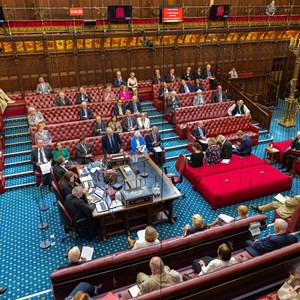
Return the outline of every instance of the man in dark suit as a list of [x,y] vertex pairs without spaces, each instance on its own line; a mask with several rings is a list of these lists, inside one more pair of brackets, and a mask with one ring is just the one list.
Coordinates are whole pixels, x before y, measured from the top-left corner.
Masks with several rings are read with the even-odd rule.
[[157,69],[155,70],[155,74],[152,80],[152,83],[155,84],[161,84],[163,80],[162,79],[161,74],[160,76],[160,71],[161,70]]
[[114,106],[114,115],[116,116],[120,116],[125,115],[126,111],[126,108],[124,104],[123,103],[122,99],[118,99],[115,105]]
[[102,137],[102,149],[105,156],[109,156],[111,154],[118,153],[122,153],[124,150],[124,145],[118,133],[113,131],[109,126],[107,129],[106,127],[106,135]]
[[232,153],[235,154],[242,156],[247,156],[251,154],[252,150],[252,145],[251,138],[247,135],[245,135],[243,131],[239,130],[237,133],[237,137],[242,140],[241,141],[240,144],[236,148],[232,150]]
[[203,73],[203,79],[209,79],[210,85],[211,83],[211,87],[213,90],[217,86],[217,82],[211,69],[211,65],[209,64],[206,65],[206,69]]
[[116,73],[116,77],[114,78],[113,85],[116,87],[121,87],[122,85],[126,85],[126,80],[122,77],[121,72],[122,71],[117,71]]
[[176,80],[175,70],[173,68],[169,71],[171,72],[167,74],[165,79],[167,83],[173,82],[177,81]]
[[93,220],[92,213],[95,208],[95,203],[87,204],[82,198],[83,194],[83,190],[81,186],[77,186],[73,188],[72,193],[67,196],[64,205],[67,211],[70,215],[72,219],[75,223],[82,219],[86,219],[86,222],[82,222],[82,224],[78,225],[85,235],[91,239],[93,239],[97,234],[97,227]]
[[83,102],[90,102],[92,101],[92,97],[91,97],[90,93],[86,92],[86,91],[84,87],[80,87],[79,93],[76,94],[76,104],[81,104]]
[[194,89],[190,82],[186,82],[185,80],[182,80],[181,83],[179,90],[180,93],[189,93],[194,92]]
[[[39,138],[36,142],[37,144],[37,148],[34,148],[31,153],[31,162],[33,165],[34,172],[35,171],[41,172],[40,166],[45,163],[52,162],[52,154],[51,150],[49,146],[44,146],[43,144],[43,140]],[[51,183],[51,177],[50,173],[46,174],[42,174],[42,180],[41,185],[47,185],[49,186],[49,190],[52,190]]]
[[227,95],[225,91],[222,91],[222,86],[220,85],[217,86],[217,91],[214,92],[212,97],[212,101],[213,103],[226,102],[227,100]]
[[157,127],[155,126],[152,127],[152,132],[148,133],[145,138],[146,144],[147,149],[154,154],[155,162],[160,165],[162,165],[162,156],[163,152],[161,151],[157,151],[153,148],[158,147],[159,147],[163,150],[162,146],[161,145],[161,138]]
[[296,137],[291,144],[284,152],[284,153],[282,161],[282,165],[278,168],[280,169],[282,169],[286,168],[286,169],[282,171],[287,172],[291,171],[293,160],[297,157],[291,153],[290,154],[290,150],[299,151],[300,149],[300,131],[298,131]]
[[126,110],[126,117],[123,119],[122,124],[123,131],[125,132],[137,130],[137,126],[138,127],[136,118],[131,116],[131,112],[130,110]]
[[196,126],[192,129],[192,133],[193,135],[196,139],[201,145],[202,147],[202,151],[206,151],[207,147],[207,143],[203,142],[206,141],[207,137],[206,138],[206,133],[203,122],[201,121],[199,121]]
[[187,67],[187,68],[184,74],[183,75],[183,79],[189,81],[194,80],[194,77],[192,72],[191,71],[191,67]]
[[79,265],[85,262],[85,260],[80,260],[81,258],[81,250],[76,246],[75,246],[69,250],[67,256],[68,254],[68,262],[63,264],[58,267],[58,269],[62,269],[67,268],[74,266]]
[[166,96],[170,96],[169,95],[171,91],[171,90],[167,85],[166,81],[164,81],[161,86],[159,92],[159,98],[160,100],[164,100],[165,95]]
[[88,144],[86,141],[85,137],[82,136],[80,139],[80,143],[76,145],[75,150],[76,150],[77,162],[80,164],[87,164],[94,161],[93,157],[93,153],[91,144]]
[[70,105],[70,102],[68,98],[66,97],[65,96],[64,92],[60,92],[59,95],[59,97],[57,98],[55,102],[56,104],[56,106],[63,106]]
[[230,159],[232,156],[232,143],[228,140],[222,135],[219,135],[217,138],[217,142],[221,144],[220,155],[221,158],[224,159]]
[[95,136],[101,136],[105,135],[106,127],[107,127],[106,123],[102,122],[102,120],[101,116],[96,116],[95,122],[96,121],[93,126],[94,137]]
[[130,110],[132,114],[142,113],[142,108],[141,104],[138,100],[137,96],[133,95],[135,96],[132,96],[132,100],[128,103],[127,109],[129,109]]
[[66,172],[67,170],[65,166],[65,158],[63,156],[59,156],[56,160],[57,164],[53,167],[53,171],[55,178],[56,182],[58,182],[63,176]]
[[270,235],[266,237],[261,240],[257,240],[253,242],[252,240],[246,240],[246,246],[245,250],[253,256],[259,256],[265,253],[271,252],[272,251],[298,242],[297,237],[293,235],[287,233],[288,224],[285,220],[281,219],[276,219],[274,223],[274,229],[275,235]]
[[81,105],[80,112],[79,110],[80,120],[87,120],[92,119],[94,118],[93,113],[91,109],[87,107],[87,103],[86,102],[82,102]]

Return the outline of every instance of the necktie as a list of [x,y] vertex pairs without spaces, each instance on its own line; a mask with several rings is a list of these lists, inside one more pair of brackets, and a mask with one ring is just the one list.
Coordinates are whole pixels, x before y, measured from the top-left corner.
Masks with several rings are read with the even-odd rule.
[[40,161],[43,165],[45,163],[44,156],[43,158],[43,153],[42,149],[39,149],[40,159]]
[[132,127],[132,123],[130,118],[128,118],[128,127],[131,128]]
[[84,118],[87,119],[87,111],[88,110],[84,109]]
[[153,134],[153,139],[154,143],[158,143],[157,142],[156,134]]
[[198,128],[199,136],[202,137],[202,130],[199,126]]
[[134,113],[137,113],[138,112],[137,107],[137,106],[136,102],[133,103],[134,107]]
[[42,91],[45,92],[44,82],[43,84],[42,82]]
[[110,137],[110,142],[112,150],[113,153],[114,151],[115,150],[113,137]]
[[123,115],[123,113],[122,109],[120,105],[118,105],[119,113],[119,115]]
[[189,90],[187,85],[185,85],[184,88],[186,93],[189,93]]
[[86,154],[87,154],[87,150],[86,146],[82,144],[82,147],[85,153]]
[[219,92],[219,102],[222,102],[222,94],[223,93]]

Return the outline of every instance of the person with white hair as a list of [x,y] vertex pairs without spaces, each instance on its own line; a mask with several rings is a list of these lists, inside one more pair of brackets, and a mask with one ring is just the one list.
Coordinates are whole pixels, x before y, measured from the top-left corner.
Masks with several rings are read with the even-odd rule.
[[68,98],[66,97],[65,96],[64,92],[60,92],[59,95],[59,96],[55,101],[56,106],[63,106],[70,105],[70,102]]
[[275,234],[268,236],[259,241],[258,239],[254,241],[250,240],[246,240],[246,246],[245,250],[251,255],[255,257],[272,251],[298,242],[298,240],[296,236],[287,233],[288,224],[285,220],[281,219],[276,219],[274,223],[274,230]]
[[37,112],[35,108],[33,107],[29,107],[28,109],[28,113],[27,118],[29,126],[34,127],[32,126],[36,126],[39,123],[45,123],[44,117],[43,116],[41,112]]
[[231,116],[238,116],[246,114],[250,114],[250,110],[248,109],[246,105],[244,105],[244,101],[242,100],[238,100],[236,103],[229,107],[228,111],[228,115]]
[[71,267],[77,265],[79,265],[86,261],[84,257],[81,257],[81,252],[79,248],[80,247],[75,246],[69,250],[68,253],[68,262],[61,265],[60,265],[58,269],[61,269]]
[[139,118],[137,118],[137,121],[138,129],[149,129],[150,127],[150,122],[149,117],[148,119],[145,115],[145,113],[141,113]]
[[167,100],[166,115],[168,115],[172,114],[172,120],[174,124],[174,116],[175,108],[179,108],[180,106],[180,102],[175,90],[170,93],[170,95]]
[[193,106],[196,106],[205,105],[205,101],[203,93],[201,89],[198,89],[195,96],[194,97],[193,102]]
[[145,140],[141,134],[140,135],[140,131],[135,131],[133,136],[130,141],[131,148],[130,153],[133,154],[141,154],[148,153],[148,149],[147,149]]
[[110,127],[107,127],[106,130],[106,135],[102,137],[102,149],[105,156],[111,159],[111,154],[122,153],[124,149],[124,145],[118,133],[113,131]]
[[218,135],[220,136],[217,136],[217,143],[219,143],[221,145],[220,150],[221,150],[220,155],[221,158],[224,159],[230,159],[232,156],[232,143],[222,135]]

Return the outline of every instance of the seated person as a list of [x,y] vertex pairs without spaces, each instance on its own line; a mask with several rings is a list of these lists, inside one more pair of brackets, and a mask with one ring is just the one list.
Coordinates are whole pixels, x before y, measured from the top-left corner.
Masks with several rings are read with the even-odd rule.
[[130,91],[132,91],[137,90],[138,86],[138,82],[134,72],[132,72],[131,71],[130,76],[127,81],[127,86]]
[[90,298],[98,295],[101,293],[102,284],[101,284],[97,286],[91,285],[90,283],[86,282],[80,282],[71,292],[64,300],[93,300],[93,298]]
[[183,232],[183,236],[185,236],[198,232],[202,231],[208,228],[201,215],[200,214],[196,214],[192,216],[192,228],[188,223],[183,229],[182,227]]
[[127,108],[127,109],[131,111],[132,115],[133,114],[141,113],[142,112],[142,108],[141,104],[138,100],[137,96],[133,95],[135,96],[132,96],[132,100],[128,103]]
[[283,219],[286,219],[292,216],[300,203],[300,195],[297,195],[291,198],[287,196],[285,196],[286,202],[282,203],[278,201],[273,201],[270,203],[266,205],[262,205],[256,206],[252,204],[249,206],[259,212],[267,212],[272,210],[276,210],[277,214]]
[[148,153],[148,149],[147,149],[145,140],[142,135],[141,135],[139,131],[135,131],[133,136],[130,141],[131,148],[130,152],[131,154],[135,154],[139,155],[141,154]]
[[131,116],[131,112],[130,110],[126,110],[126,116],[122,121],[122,127],[124,132],[127,132],[137,130],[137,121],[135,117]]
[[212,164],[216,164],[220,162],[220,148],[217,146],[216,141],[214,138],[209,138],[208,141],[208,146],[205,153],[205,163],[208,165]]
[[150,127],[150,122],[149,117],[148,119],[145,115],[145,113],[141,113],[139,118],[137,118],[137,121],[138,129],[149,129]]
[[202,148],[199,142],[197,142],[197,141],[193,143],[192,148],[194,151],[195,152],[191,154],[190,159],[187,160],[189,166],[194,168],[199,167],[200,167],[203,165],[204,153],[200,150],[202,150]]
[[3,114],[6,109],[8,104],[11,103],[15,103],[15,100],[13,100],[7,96],[7,95],[1,88],[0,91],[0,105],[2,113]]
[[234,259],[236,258],[231,257],[231,251],[228,245],[224,243],[223,244],[219,246],[217,253],[218,254],[218,258],[214,259],[211,257],[206,256],[201,259],[195,259],[193,262],[193,268],[194,272],[200,276],[204,274],[210,273],[220,269],[226,267],[236,264],[238,262]]
[[68,195],[71,194],[74,187],[80,185],[80,181],[77,174],[74,173],[70,171],[66,171],[62,177],[58,180],[58,186],[62,196],[64,200],[65,200]]
[[196,95],[194,97],[193,102],[193,106],[196,106],[205,105],[205,99],[201,89],[198,89]]
[[126,85],[126,81],[122,76],[121,71],[117,71],[116,73],[116,77],[114,79],[113,84],[115,87],[119,87],[124,86]]
[[126,85],[123,86],[122,85],[119,93],[119,99],[122,99],[124,101],[126,100],[130,100],[130,94],[128,90]]
[[122,99],[118,99],[115,105],[114,106],[114,115],[117,116],[121,116],[125,115],[126,109],[125,105],[123,103]]
[[123,131],[121,124],[117,119],[116,115],[113,115],[109,123],[108,122],[108,127],[112,129],[115,132],[119,132],[119,133]]
[[164,287],[170,286],[182,281],[182,276],[178,272],[174,270],[170,270],[170,269],[167,265],[166,267],[160,257],[152,257],[149,264],[151,270],[151,274],[150,276],[142,272],[138,273],[137,278],[137,284],[140,289],[140,295],[141,295],[157,290],[161,289]]
[[207,148],[207,144],[204,142],[207,140],[206,133],[204,126],[204,123],[201,121],[199,121],[196,126],[192,129],[192,133],[193,135],[200,144],[201,144],[203,152],[204,150],[205,152]]
[[59,95],[58,99],[57,97],[55,101],[56,106],[63,106],[70,105],[70,102],[68,98],[66,97],[65,96],[64,92],[60,92]]
[[92,102],[92,98],[90,94],[91,93],[86,92],[85,88],[84,87],[80,87],[79,92],[80,93],[76,93],[76,99],[75,103],[77,104],[81,104],[83,102]]
[[155,149],[156,147],[160,147],[163,151],[163,147],[161,145],[161,137],[157,126],[153,126],[152,128],[152,132],[151,132],[147,134],[145,139],[147,147],[148,150],[154,154],[154,160],[156,164],[162,165],[163,161],[163,152],[158,150],[161,150],[159,149]]
[[29,126],[34,127],[32,126],[36,126],[39,123],[45,123],[44,117],[43,116],[41,112],[37,112],[35,108],[33,107],[29,107],[28,109],[28,113],[27,117]]
[[187,67],[187,68],[184,74],[183,75],[183,79],[187,81],[195,80],[194,79],[194,77],[192,72],[191,71],[191,67]]
[[203,75],[202,78],[205,79],[209,79],[209,81],[211,85],[211,89],[215,89],[217,85],[217,82],[211,69],[211,65],[207,63],[206,68],[202,74]]
[[171,89],[167,86],[167,82],[165,81],[164,81],[161,86],[159,92],[159,100],[163,100],[165,96],[169,96],[169,95],[171,91]]
[[103,97],[104,101],[115,101],[116,97],[116,95],[112,90],[111,86],[107,86],[107,87],[103,93]]
[[141,239],[134,240],[129,236],[128,235],[128,240],[133,251],[134,250],[146,247],[159,244],[160,242],[158,239],[158,234],[154,227],[150,226],[147,226],[145,232],[145,234],[144,239],[140,240]]
[[105,135],[106,128],[106,126],[107,128],[106,123],[102,122],[102,120],[101,116],[96,116],[95,122],[93,126],[94,137],[95,136],[101,136]]
[[79,111],[80,119],[81,120],[87,120],[92,119],[94,118],[93,113],[91,109],[87,107],[87,103],[86,102],[82,102],[81,104],[80,113]]
[[160,70],[159,69],[155,69],[155,73],[153,78],[152,79],[152,83],[155,84],[161,84],[163,80],[160,74]]
[[281,169],[287,168],[283,171],[285,172],[289,172],[291,170],[293,161],[294,160],[296,156],[289,152],[291,151],[288,150],[292,150],[299,151],[300,149],[300,131],[298,131],[296,137],[291,144],[284,152],[284,153],[282,161],[282,165],[278,168]]
[[212,96],[212,103],[216,103],[225,102],[228,100],[227,97],[227,96],[226,92],[222,90],[222,86],[220,85],[217,86],[217,91],[214,92]]
[[251,138],[247,135],[245,135],[243,131],[239,130],[237,133],[237,137],[242,140],[241,141],[240,144],[232,150],[232,153],[235,154],[242,156],[247,156],[251,154],[252,150],[252,145]]
[[79,144],[76,145],[75,150],[76,150],[77,162],[80,164],[87,164],[94,161],[93,156],[93,150],[91,144],[90,144],[86,142],[86,139],[83,135],[81,138],[80,136],[80,140]]
[[48,144],[52,142],[52,137],[48,130],[45,130],[44,128],[44,124],[42,123],[38,123],[36,127],[37,128],[37,132],[35,134],[35,141],[36,143],[38,139],[41,139],[43,142],[43,144]]
[[267,6],[265,12],[266,15],[271,16],[275,15],[276,11],[275,1],[274,0],[268,5]]
[[37,84],[36,93],[39,94],[50,94],[53,90],[51,86],[48,82],[45,82],[43,77],[39,77],[39,83]]
[[244,104],[243,100],[238,100],[236,103],[229,107],[228,111],[228,115],[231,116],[239,115],[250,114],[250,110]]
[[169,114],[173,114],[175,110],[175,108],[179,108],[180,106],[180,102],[178,96],[176,95],[176,91],[172,91],[170,94],[170,95],[167,100],[167,105],[166,112],[167,116]]
[[203,73],[201,67],[198,67],[196,70],[195,74],[194,75],[195,80],[200,79],[204,78],[203,77]]
[[220,157],[223,159],[230,159],[232,156],[232,143],[222,135],[219,135],[217,138],[217,144],[218,142],[221,146],[220,151]]
[[[244,205],[241,205],[237,207],[238,214],[239,215],[229,222],[234,222],[239,220],[244,219],[248,217],[248,207]],[[208,227],[212,227],[216,225],[223,225],[227,223],[227,222],[222,219],[223,218],[218,217],[213,223],[209,224],[208,223]]]
[[[74,266],[79,265],[85,262],[85,258],[81,257],[81,253],[80,249],[76,246],[75,246],[69,250],[68,253],[68,262],[63,264],[58,267],[58,269],[62,269],[67,268]],[[79,260],[82,259],[82,261]]]
[[238,73],[237,75],[236,68],[234,67],[228,72],[229,78],[230,79],[238,78]]
[[106,130],[106,136],[105,134],[102,138],[102,147],[103,153],[106,157],[110,157],[111,154],[120,153],[122,153],[124,149],[124,145],[118,133],[113,131],[110,127],[107,127]]
[[56,163],[53,168],[54,177],[56,178],[52,178],[52,180],[55,179],[58,183],[63,176],[66,172],[67,170],[66,165],[66,161],[64,157],[62,156],[58,156],[56,160]]
[[203,79],[199,78],[195,80],[193,87],[194,91],[202,90],[201,91],[203,92],[205,90],[203,85],[202,80]]
[[193,85],[192,87],[191,83],[184,80],[181,80],[181,84],[179,89],[179,93],[189,93],[194,92]]
[[174,82],[176,81],[176,77],[174,68],[170,69],[170,72],[166,75],[165,80],[167,83]]
[[56,142],[54,146],[53,155],[53,161],[56,162],[58,157],[63,156],[66,161],[69,161],[70,159],[70,155],[68,151],[64,146],[63,148],[61,142]]
[[275,234],[269,235],[261,240],[256,239],[255,241],[250,240],[246,240],[245,244],[246,244],[245,250],[254,257],[257,256],[263,255],[263,254],[298,242],[298,240],[296,236],[287,233],[288,224],[285,220],[281,219],[276,219],[274,223],[274,230]]

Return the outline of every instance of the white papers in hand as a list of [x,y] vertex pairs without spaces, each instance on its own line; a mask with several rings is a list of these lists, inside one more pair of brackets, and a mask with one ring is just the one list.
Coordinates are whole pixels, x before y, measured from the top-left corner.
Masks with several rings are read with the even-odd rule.
[[249,231],[250,231],[252,236],[258,236],[260,233],[260,222],[254,222],[252,223],[251,223],[249,227]]
[[204,144],[208,144],[208,141],[206,140],[200,140],[200,143]]
[[217,217],[221,219],[226,223],[230,223],[233,219],[234,221],[234,218],[225,214],[221,214]]
[[156,151],[154,152],[162,152],[162,150],[160,146],[159,146],[152,148]]
[[51,164],[52,163],[49,162],[45,163],[41,165],[40,166],[40,167],[42,174],[49,174],[51,169]]
[[128,291],[132,298],[134,298],[138,296],[140,291],[140,289],[138,285],[136,285],[132,286],[132,287],[128,289]]
[[232,145],[232,148],[236,149],[238,147],[236,145]]
[[145,231],[147,230],[143,229],[145,230],[140,230],[137,232],[138,238],[138,239],[142,241],[145,240]]
[[[82,247],[81,258],[85,258],[86,261],[88,261],[92,260],[93,252],[94,252],[94,248],[92,247],[86,246],[84,246]],[[82,261],[82,259],[79,260]]]
[[279,193],[280,194],[278,194],[273,198],[280,202],[284,204],[286,200],[286,199],[283,195]]
[[228,164],[230,161],[230,159],[223,159],[221,162],[221,163]]

